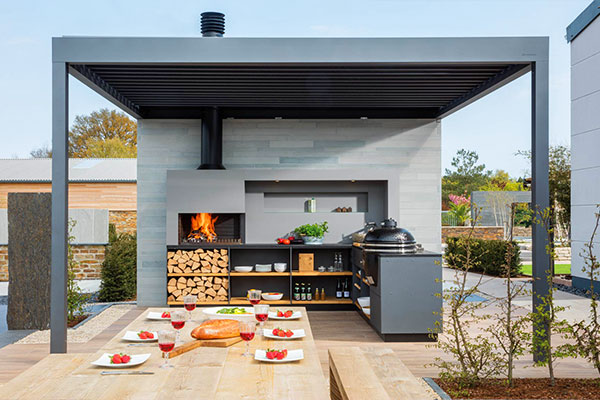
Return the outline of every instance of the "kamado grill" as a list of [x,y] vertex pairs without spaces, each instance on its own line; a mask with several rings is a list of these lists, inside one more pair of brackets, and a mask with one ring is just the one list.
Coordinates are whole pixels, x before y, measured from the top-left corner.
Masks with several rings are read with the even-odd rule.
[[390,218],[383,221],[380,227],[372,229],[367,233],[361,246],[365,252],[412,254],[422,250],[421,245],[416,243],[414,236],[410,232],[405,229],[397,227],[397,222]]

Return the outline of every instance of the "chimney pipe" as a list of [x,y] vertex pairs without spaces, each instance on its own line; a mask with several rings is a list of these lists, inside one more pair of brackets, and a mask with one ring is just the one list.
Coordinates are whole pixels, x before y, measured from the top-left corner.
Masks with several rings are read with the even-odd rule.
[[201,164],[197,169],[225,169],[222,163],[223,144],[222,127],[222,119],[218,107],[211,107],[205,111],[202,119],[201,130]]
[[223,13],[215,12],[205,12],[201,14],[201,32],[203,37],[222,37],[225,32],[225,16]]

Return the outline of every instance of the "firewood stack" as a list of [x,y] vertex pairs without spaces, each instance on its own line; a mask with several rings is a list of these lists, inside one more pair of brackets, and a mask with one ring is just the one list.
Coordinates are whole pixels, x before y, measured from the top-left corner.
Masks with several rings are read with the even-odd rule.
[[[227,274],[228,270],[229,257],[226,249],[197,249],[188,251],[180,250],[167,253],[167,269],[169,274],[183,275],[184,274]],[[228,296],[229,278],[220,276],[169,276],[167,284],[168,302],[183,302],[183,297],[189,294],[198,296],[198,302],[228,301]]]

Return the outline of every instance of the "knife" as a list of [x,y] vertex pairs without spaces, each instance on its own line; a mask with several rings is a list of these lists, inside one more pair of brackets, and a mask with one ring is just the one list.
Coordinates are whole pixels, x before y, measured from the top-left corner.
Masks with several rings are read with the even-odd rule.
[[130,346],[136,346],[147,347],[156,346],[156,343],[131,343],[127,345]]
[[102,370],[101,375],[150,375],[154,374],[154,372],[148,371],[103,371]]

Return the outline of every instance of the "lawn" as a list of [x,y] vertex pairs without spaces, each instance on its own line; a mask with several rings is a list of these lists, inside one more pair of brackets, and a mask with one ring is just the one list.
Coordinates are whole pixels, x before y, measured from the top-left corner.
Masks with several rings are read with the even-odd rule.
[[[555,274],[570,274],[571,272],[571,264],[555,264]],[[521,265],[521,274],[531,276],[532,274],[532,266],[531,264]]]

